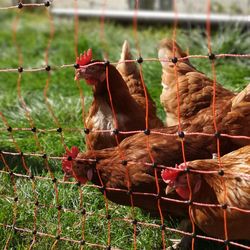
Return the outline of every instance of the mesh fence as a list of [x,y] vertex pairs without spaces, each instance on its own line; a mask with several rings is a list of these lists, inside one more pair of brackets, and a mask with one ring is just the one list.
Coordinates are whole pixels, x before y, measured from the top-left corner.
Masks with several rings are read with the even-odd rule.
[[[159,248],[166,249],[173,241],[174,234],[193,236],[193,248],[196,238],[225,243],[225,247],[229,250],[229,244],[245,249],[250,249],[248,246],[229,240],[228,235],[228,212],[233,210],[250,215],[250,210],[240,208],[227,205],[225,210],[227,187],[222,177],[222,188],[225,192],[225,204],[209,204],[179,200],[159,196],[160,191],[158,171],[164,169],[169,169],[168,164],[160,165],[154,164],[157,160],[151,152],[150,135],[157,134],[166,137],[175,137],[180,140],[182,152],[182,160],[186,166],[185,142],[180,113],[180,101],[181,97],[177,71],[175,66],[175,75],[178,109],[178,133],[168,133],[160,132],[149,127],[149,114],[148,99],[143,71],[143,62],[159,62],[159,58],[144,58],[140,46],[137,30],[137,18],[139,6],[139,1],[135,1],[135,6],[133,22],[133,32],[138,58],[129,62],[137,62],[146,100],[145,130],[124,132],[126,131],[118,131],[122,134],[129,133],[133,134],[144,133],[146,146],[149,156],[150,162],[144,162],[145,166],[154,165],[154,170],[156,193],[152,194],[142,193],[145,197],[152,196],[157,200],[158,214],[159,220],[141,219],[138,215],[138,211],[133,202],[136,193],[122,189],[112,188],[106,189],[99,174],[101,186],[88,183],[84,187],[75,181],[64,181],[61,167],[61,163],[64,158],[62,153],[72,146],[71,135],[82,137],[82,141],[88,142],[87,138],[89,134],[86,125],[85,95],[80,81],[75,81],[76,89],[79,94],[79,103],[81,112],[76,115],[81,122],[81,126],[77,127],[65,126],[58,117],[60,112],[60,107],[55,107],[50,92],[53,72],[71,69],[74,73],[75,61],[70,64],[58,65],[50,65],[50,48],[56,33],[54,22],[50,9],[54,2],[48,1],[41,3],[26,3],[22,1],[16,5],[0,8],[0,12],[9,11],[14,11],[14,19],[11,29],[7,31],[12,33],[12,45],[16,52],[19,67],[0,69],[1,74],[18,75],[16,82],[17,98],[21,108],[15,111],[23,114],[27,122],[23,125],[13,127],[6,111],[0,112],[1,124],[0,130],[3,142],[8,141],[7,148],[1,147],[1,182],[3,186],[0,195],[2,206],[2,211],[0,221],[2,239],[1,244],[3,249],[13,249],[19,244],[26,248],[32,249],[47,248],[74,248],[78,249],[91,248],[118,249],[118,245],[123,250],[121,242],[128,241],[133,249],[139,248],[148,249]],[[224,239],[217,238],[200,235],[195,233],[195,224],[191,215],[192,232],[187,232],[177,229],[170,221],[166,221],[161,206],[162,200],[168,200],[177,204],[189,204],[190,210],[192,206],[217,207],[223,211]],[[37,67],[23,68],[25,55],[22,51],[18,37],[18,29],[22,13],[30,9],[42,9],[48,20],[48,39],[44,54],[45,66]],[[250,54],[213,54],[213,49],[211,43],[211,28],[210,17],[211,3],[207,0],[207,15],[206,30],[208,55],[189,55],[177,60],[181,61],[188,58],[210,60],[213,83],[213,121],[214,133],[185,132],[185,137],[192,136],[216,137],[218,161],[218,171],[212,171],[213,175],[223,168],[221,164],[221,138],[233,138],[249,142],[250,138],[248,135],[234,135],[218,132],[216,117],[216,72],[215,59],[229,57],[249,60]],[[27,105],[27,96],[24,96],[22,89],[24,84],[23,75],[27,73],[36,74],[40,72],[44,74],[42,78],[39,74],[36,81],[44,80],[43,93],[44,106],[33,111],[33,107]],[[128,193],[131,209],[124,215],[115,214],[118,205],[110,204],[107,196],[107,190]],[[79,57],[79,33],[78,0],[73,1],[75,10],[74,21],[74,48],[75,58]],[[33,112],[41,112],[46,111],[51,120],[52,127],[37,128]],[[156,233],[148,233],[153,241],[158,241],[159,245],[150,247],[139,242],[138,235],[145,229]],[[62,145],[59,154],[52,155],[47,149],[54,146],[47,146],[44,134],[55,137],[55,142]],[[107,86],[115,127],[117,127],[117,115],[112,103],[112,94],[109,88],[109,67],[106,67]],[[173,3],[175,16],[172,34],[173,41],[177,39],[178,12],[176,2]],[[97,205],[102,212],[88,210],[89,204],[97,202],[94,198],[100,195],[98,190],[102,190],[103,198]],[[105,45],[105,20],[104,15],[100,21],[100,38]],[[114,134],[118,146],[117,151],[121,162],[127,163],[123,149],[119,147],[118,135]],[[20,144],[20,138],[32,135],[31,146]],[[114,240],[116,232],[122,235],[119,244]],[[91,133],[109,133],[114,131],[106,130],[91,131]],[[103,13],[108,8],[107,3],[103,0]],[[106,235],[100,240],[94,236],[101,234]],[[109,55],[101,48],[106,61]],[[208,174],[201,170],[193,171],[202,174]],[[130,229],[122,233],[117,231],[124,229]],[[245,178],[249,181],[250,176],[246,173]],[[129,168],[126,168],[126,174],[129,175]],[[118,61],[108,63],[116,65]],[[50,239],[45,243],[42,239]],[[36,168],[41,168],[37,173]],[[24,185],[27,189],[21,189]]]

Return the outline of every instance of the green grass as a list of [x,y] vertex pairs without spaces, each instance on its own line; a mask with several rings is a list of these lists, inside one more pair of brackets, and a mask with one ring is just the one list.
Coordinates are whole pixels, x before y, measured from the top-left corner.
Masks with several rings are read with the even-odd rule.
[[[9,175],[0,173],[0,223],[11,225],[16,217],[16,227],[34,229],[34,204],[36,196],[39,201],[36,219],[37,231],[49,234],[56,235],[58,226],[58,212],[54,186],[51,180],[41,179],[35,179],[35,189],[32,188],[32,181],[28,178],[15,177],[13,181],[17,187],[15,192]],[[81,117],[82,111],[78,88],[74,80],[74,68],[64,68],[59,70],[52,70],[50,82],[48,89],[48,99],[54,113],[62,128],[84,128]],[[23,55],[23,68],[39,67],[45,65],[44,58],[44,52],[49,39],[49,23],[43,10],[28,13],[24,10],[21,14],[17,32],[17,40]],[[111,61],[117,61],[120,55],[121,45],[125,39],[129,40],[135,59],[137,54],[133,37],[133,31],[131,26],[123,26],[113,23],[105,23],[105,43],[99,38],[100,26],[99,22],[83,20],[80,24],[79,35],[79,52],[91,47],[95,58],[101,58],[104,51],[108,53]],[[21,82],[21,94],[27,106],[35,126],[40,129],[54,129],[58,127],[50,113],[46,104],[43,93],[46,84],[47,72],[28,73],[23,72]],[[81,188],[84,207],[87,213],[85,224],[85,242],[107,245],[107,224],[105,204],[102,194],[94,188],[86,186]],[[60,225],[62,230],[61,237],[77,240],[81,240],[82,226],[81,222],[82,218],[78,186],[61,183],[57,183],[58,202],[62,207]],[[17,73],[0,73],[0,97],[1,111],[11,127],[16,128],[29,128],[30,125],[17,93]],[[52,67],[61,65],[74,63],[74,24],[72,19],[55,19],[55,34],[49,53],[49,63]],[[217,80],[227,87],[234,90],[241,90],[249,81],[249,60],[245,59],[226,58],[216,60]],[[212,35],[212,45],[215,53],[249,53],[250,36],[238,26],[220,28]],[[116,205],[109,201],[109,212],[111,216],[111,245],[123,249],[133,249],[133,228],[131,223],[119,220],[116,218],[131,218],[131,208]],[[12,12],[1,12],[0,19],[1,23],[0,38],[0,68],[16,68],[18,64],[18,58],[16,49],[12,41],[12,24],[16,14]],[[164,26],[139,26],[138,34],[140,47],[144,58],[157,56],[157,45],[160,39],[172,35],[171,25]],[[157,104],[159,116],[164,120],[164,113],[159,101],[159,97],[161,90],[161,68],[158,62],[144,62],[143,67],[144,78],[150,93]],[[178,42],[192,54],[207,54],[206,40],[202,29],[183,30],[179,29],[177,33]],[[161,249],[161,229],[143,226],[139,224],[137,232],[137,249]],[[27,249],[32,239],[32,234],[8,229],[0,226],[0,247],[4,248],[6,241],[10,237],[9,249]],[[37,132],[37,134],[42,150],[51,156],[61,156],[65,152],[58,132]],[[41,151],[36,145],[33,133],[29,131],[13,131],[14,138],[23,153],[37,153]],[[50,176],[41,157],[25,157],[26,164],[34,175],[46,177]],[[0,118],[0,150],[16,152],[16,149],[6,129],[4,122]],[[83,150],[85,149],[84,133],[63,131],[66,146],[77,145]],[[4,156],[12,172],[26,174],[22,166],[19,156]],[[34,249],[50,249],[56,240],[51,238],[38,236]],[[193,59],[192,62],[197,68],[211,76],[211,66],[208,60]],[[57,160],[49,160],[49,165],[57,180],[62,178],[61,162]],[[153,219],[139,209],[136,209],[136,217],[138,221],[161,224],[159,219]],[[72,242],[59,241],[57,249],[80,249],[80,245]],[[85,98],[85,106],[88,107],[92,100],[91,91],[82,81],[81,84]],[[15,209],[14,196],[18,196]],[[95,247],[85,246],[85,249],[95,249]],[[169,222],[172,226],[176,226],[174,222]],[[172,234],[171,238],[178,237]],[[5,167],[1,164],[1,170]]]

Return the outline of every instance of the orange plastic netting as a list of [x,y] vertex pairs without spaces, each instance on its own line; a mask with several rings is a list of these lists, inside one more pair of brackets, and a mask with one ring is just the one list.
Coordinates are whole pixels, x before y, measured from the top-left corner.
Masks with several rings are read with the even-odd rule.
[[[133,231],[131,236],[133,239],[133,248],[137,249],[137,226],[140,225],[151,228],[158,228],[161,230],[162,244],[162,248],[166,250],[167,232],[176,232],[184,235],[188,235],[192,236],[195,234],[195,226],[191,215],[190,217],[193,227],[193,232],[189,233],[165,225],[164,218],[161,207],[161,200],[168,200],[176,203],[176,207],[180,203],[187,203],[187,201],[175,200],[164,197],[160,197],[157,202],[161,224],[157,224],[149,223],[137,220],[135,215],[133,197],[136,193],[129,193],[131,209],[131,219],[125,218],[114,219],[110,217],[108,200],[106,196],[106,189],[103,190],[105,204],[107,224],[107,242],[104,244],[89,242],[85,240],[85,221],[88,214],[84,208],[84,200],[82,188],[78,186],[80,204],[78,210],[69,209],[60,205],[59,190],[59,185],[74,185],[78,183],[71,181],[66,181],[56,178],[53,169],[48,161],[53,160],[61,162],[64,157],[52,156],[46,152],[37,134],[39,132],[48,133],[52,132],[58,133],[62,145],[65,150],[69,148],[65,139],[65,131],[79,131],[82,129],[76,128],[67,128],[62,126],[48,98],[48,94],[51,77],[51,73],[54,69],[61,70],[74,67],[74,63],[67,65],[50,65],[49,53],[51,44],[55,35],[55,30],[53,17],[49,9],[53,3],[49,0],[39,4],[25,4],[25,1],[21,1],[17,6],[0,7],[0,11],[11,10],[15,11],[18,9],[12,28],[13,40],[13,45],[16,49],[18,57],[18,68],[8,68],[0,69],[0,73],[8,72],[15,74],[18,72],[17,84],[17,95],[30,127],[19,127],[13,128],[9,123],[5,113],[0,112],[0,118],[5,126],[0,129],[1,133],[8,133],[9,138],[14,146],[15,152],[4,150],[0,151],[1,159],[3,167],[0,171],[1,174],[10,176],[10,180],[14,195],[11,198],[13,203],[12,210],[13,217],[11,223],[5,223],[1,222],[0,226],[7,230],[12,230],[18,233],[25,233],[29,234],[31,239],[29,249],[35,248],[38,237],[48,237],[53,241],[52,248],[56,247],[59,241],[65,241],[78,244],[80,245],[80,249],[84,249],[84,245],[95,248],[99,248],[112,249],[112,235],[111,230],[112,224],[115,220],[124,222],[128,224],[132,223]],[[45,53],[44,60],[47,66],[43,67],[25,69],[27,68],[22,68],[24,55],[17,39],[17,27],[23,11],[30,7],[35,8],[44,8],[49,22],[49,37]],[[42,129],[36,127],[35,122],[32,118],[30,109],[27,105],[21,91],[23,71],[33,73],[39,71],[44,72],[47,76],[43,93],[46,106],[53,120],[54,128]],[[216,111],[215,107],[216,103],[216,75],[215,58],[222,58],[226,57],[239,58],[239,57],[249,59],[250,54],[218,54],[214,55],[211,43],[211,24],[210,20],[211,2],[207,0],[207,15],[206,28],[208,55],[189,55],[186,57],[177,59],[180,61],[189,58],[200,58],[206,60],[210,60],[213,79],[213,119],[214,133],[218,132],[216,121]],[[24,228],[16,226],[16,222],[18,217],[18,207],[17,205],[19,200],[16,183],[17,178],[31,179],[33,196],[28,203],[33,207],[33,228]],[[61,221],[62,213],[69,211],[80,214],[81,232],[81,239],[73,239],[61,236],[62,229],[62,225]],[[39,209],[55,208],[56,214],[56,234],[47,233],[37,230],[37,218]],[[53,192],[55,196],[55,204],[44,204],[40,203],[37,185],[41,181],[51,181],[53,184]],[[28,133],[32,132],[36,146],[38,150],[35,152],[23,152],[20,147],[18,142],[15,138],[15,131],[22,131]],[[138,63],[141,81],[143,85],[146,102],[145,131],[128,131],[130,132],[119,131],[119,133],[142,133],[146,131],[164,136],[177,136],[179,135],[161,133],[150,129],[148,122],[149,112],[147,91],[144,82],[143,63]],[[49,177],[34,176],[26,162],[27,157],[35,157],[43,160],[46,171],[49,173]],[[224,239],[220,239],[198,235],[193,238],[193,248],[194,246],[195,237],[206,239],[211,241],[228,242],[227,215],[227,210],[218,205],[207,204],[195,202],[190,203],[189,208],[193,205],[200,206],[215,207],[219,207],[223,210],[224,218]],[[75,58],[78,57],[79,24],[78,9],[78,0],[72,0],[74,4],[74,30]],[[134,16],[132,21],[134,38],[138,57],[142,59],[142,54],[137,32],[137,18],[139,6],[139,0],[136,0],[135,5]],[[14,157],[19,156],[26,174],[13,171],[11,166],[6,162],[6,157]],[[244,136],[236,136],[225,134],[221,134],[217,138],[217,150],[219,169],[222,169],[221,165],[220,140],[221,137],[227,137],[250,140],[250,137]],[[105,43],[105,10],[109,7],[107,1],[103,0],[103,15],[100,21],[100,37]],[[83,128],[85,126],[85,97],[79,81],[76,82],[81,102]],[[182,132],[180,110],[180,100],[178,76],[175,65],[175,77],[177,93],[178,111],[178,120],[179,132]],[[112,96],[109,86],[108,72],[109,68],[106,67],[107,86],[115,127],[117,127],[117,119],[115,110],[112,101]],[[172,37],[174,41],[177,39],[178,13],[176,1],[174,1],[174,10],[175,16],[174,20]],[[160,192],[157,172],[157,168],[154,168],[156,191],[155,195],[145,193],[145,198],[149,195],[157,197]],[[146,141],[149,157],[151,161],[143,164],[153,164],[158,161],[151,154],[149,137],[147,136]],[[214,134],[195,132],[190,133],[185,133],[185,136],[195,136],[199,135],[213,137]],[[115,135],[121,161],[126,161],[123,150],[119,147],[119,141],[117,135]],[[7,250],[12,239],[11,234],[7,235],[2,248]],[[185,144],[185,140],[181,138],[183,161],[186,165]],[[235,207],[228,206],[227,208],[245,213],[250,213],[250,210],[246,210]],[[144,58],[140,61],[154,62],[160,60],[157,58]],[[250,249],[249,247],[230,241],[231,245],[239,246],[244,249]],[[98,172],[100,181],[102,185],[99,186],[87,184],[93,187],[100,188],[104,187],[99,173]],[[223,187],[226,201],[226,192],[227,188],[224,181]],[[113,188],[116,192],[125,192],[128,190],[120,190]],[[105,60],[109,60],[107,54],[104,49]],[[99,130],[94,133],[112,132]],[[161,169],[167,168],[167,166],[157,165]],[[201,170],[195,170],[201,174],[206,174]],[[140,62],[136,59],[128,61],[134,62]],[[86,143],[88,144],[88,134],[86,134]],[[175,52],[175,44],[173,43],[173,52]],[[119,62],[109,62],[116,65]],[[128,189],[130,185],[128,177]],[[192,191],[189,198],[192,199]],[[226,248],[230,249],[227,243]],[[127,176],[129,176],[127,167]],[[191,192],[191,187],[189,182]]]

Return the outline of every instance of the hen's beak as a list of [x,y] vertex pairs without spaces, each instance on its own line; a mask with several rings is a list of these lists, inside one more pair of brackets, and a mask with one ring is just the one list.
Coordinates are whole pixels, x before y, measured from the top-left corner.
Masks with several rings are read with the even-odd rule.
[[75,79],[75,81],[80,79],[79,76],[80,76],[80,72],[78,70],[75,75],[74,81]]
[[173,186],[168,185],[166,188],[165,192],[167,196],[169,193],[171,193],[176,190],[175,189]]

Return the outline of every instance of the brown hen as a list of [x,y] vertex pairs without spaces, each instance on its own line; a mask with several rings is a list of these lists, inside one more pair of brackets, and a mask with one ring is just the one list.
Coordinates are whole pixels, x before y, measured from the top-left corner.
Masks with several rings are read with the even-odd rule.
[[[212,106],[213,96],[213,80],[209,79],[205,74],[199,71],[192,65],[188,59],[181,59],[178,61],[179,58],[183,58],[188,55],[180,48],[178,44],[169,39],[165,39],[160,42],[158,52],[158,56],[161,61],[162,67],[162,85],[163,87],[160,99],[166,113],[166,126],[176,125],[178,122],[178,113],[177,90],[177,85],[176,76],[177,76],[179,87],[180,111],[180,117],[182,121],[197,115],[205,110],[202,109]],[[217,105],[222,106],[235,95],[234,93],[222,87],[220,84],[216,83],[216,101]]]
[[[177,167],[178,171],[166,169],[162,173],[162,179],[168,183],[166,191],[168,193],[173,188],[184,199],[188,200],[192,197],[192,201],[207,204],[217,204],[217,207],[211,207],[193,204],[191,206],[191,217],[195,224],[204,232],[208,235],[216,238],[225,239],[224,219],[223,208],[226,209],[227,219],[227,229],[228,239],[233,240],[250,240],[250,226],[246,226],[250,224],[250,166],[250,145],[249,145],[225,155],[221,158],[221,170],[217,159],[201,160],[196,160],[182,164]],[[189,177],[183,171],[187,166],[190,170]],[[192,195],[190,197],[190,191],[187,178],[189,178]],[[203,173],[194,172],[191,170],[201,170]],[[248,212],[241,211],[233,208],[238,208],[242,210],[248,210]]]
[[163,127],[163,122],[157,117],[156,112],[156,105],[150,95],[148,91],[146,85],[145,88],[147,96],[147,102],[146,104],[146,99],[142,81],[139,70],[135,62],[127,62],[124,60],[132,60],[133,58],[131,54],[129,44],[127,40],[125,40],[123,45],[122,50],[121,56],[119,62],[116,67],[119,72],[123,78],[127,85],[130,93],[131,95],[134,99],[144,110],[144,115],[145,113],[146,105],[148,102],[148,114],[149,118],[152,128],[156,128]]
[[[90,132],[87,138],[88,140],[87,145],[89,149],[101,149],[109,147],[116,146],[117,144],[114,134],[116,134],[119,142],[123,140],[126,137],[131,135],[131,133],[124,134],[118,133],[118,131],[129,132],[127,131],[144,130],[146,126],[145,117],[145,109],[138,104],[131,95],[127,86],[117,69],[113,65],[109,64],[105,66],[103,62],[97,61],[92,61],[92,54],[90,50],[84,53],[76,62],[81,66],[78,70],[77,68],[75,79],[85,79],[88,84],[92,86],[94,99],[87,115],[86,122],[87,132]],[[156,125],[154,121],[149,120],[149,127],[152,128]],[[106,76],[106,67],[108,67],[108,82]],[[113,111],[115,112],[117,124],[115,122]],[[112,102],[114,110],[112,110],[111,99],[112,97]],[[94,132],[99,130],[103,132]],[[106,132],[102,130],[111,130]]]
[[[72,163],[72,175],[83,184],[88,180],[97,185],[102,186],[98,173],[106,190],[107,198],[114,202],[124,205],[131,205],[129,191],[133,194],[133,205],[139,207],[154,214],[158,212],[157,201],[161,196],[165,196],[163,188],[164,183],[160,177],[160,168],[153,165],[148,151],[146,142],[148,137],[150,147],[150,151],[157,165],[168,163],[172,165],[182,162],[182,154],[181,143],[178,139],[178,136],[172,136],[168,137],[152,133],[148,135],[140,133],[123,140],[118,147],[92,151],[84,153],[79,153],[76,158]],[[187,137],[185,140],[185,150],[188,160],[195,159],[202,157],[208,158],[211,153],[201,143],[198,147],[195,137]],[[165,200],[161,200],[161,207],[165,215],[180,216],[187,216],[187,207],[181,204],[177,209],[173,202],[169,202]],[[162,132],[174,134],[177,130],[177,127],[165,128]],[[157,188],[154,170],[158,176],[159,192],[157,192]],[[169,198],[179,198],[174,194]],[[120,191],[110,189],[110,188],[121,189]],[[143,194],[148,193],[148,195]]]

